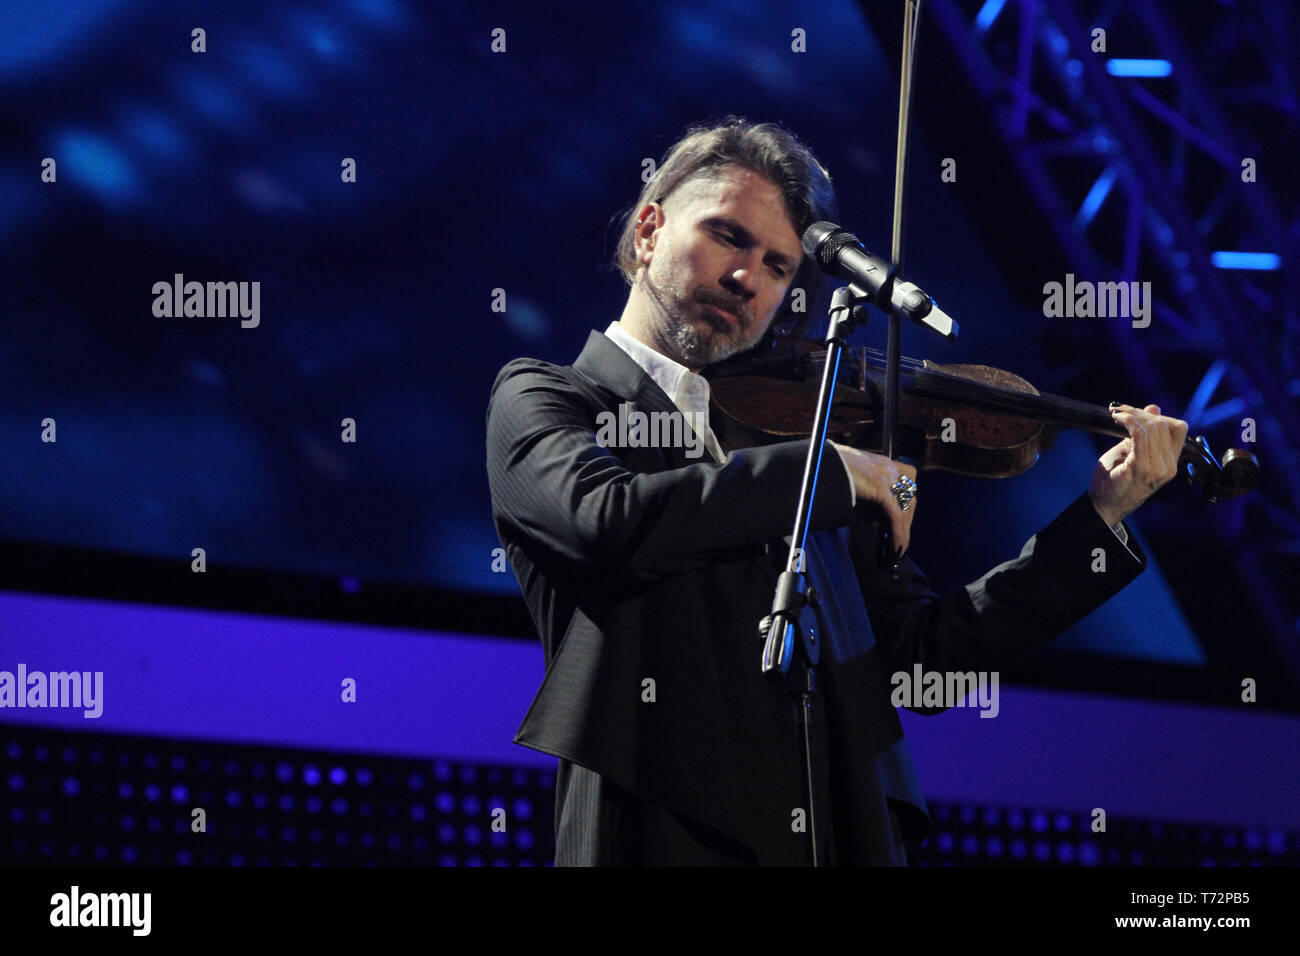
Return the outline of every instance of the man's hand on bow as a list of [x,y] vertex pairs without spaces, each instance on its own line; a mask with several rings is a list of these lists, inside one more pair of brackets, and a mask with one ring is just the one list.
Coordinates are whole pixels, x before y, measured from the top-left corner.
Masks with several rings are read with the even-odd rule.
[[906,552],[910,542],[910,528],[917,509],[915,497],[910,501],[907,510],[903,510],[900,501],[891,490],[902,475],[914,480],[918,470],[913,466],[895,461],[881,455],[860,450],[847,445],[831,442],[845,460],[852,477],[858,505],[867,500],[877,503],[884,512],[890,523],[893,541],[900,554]]

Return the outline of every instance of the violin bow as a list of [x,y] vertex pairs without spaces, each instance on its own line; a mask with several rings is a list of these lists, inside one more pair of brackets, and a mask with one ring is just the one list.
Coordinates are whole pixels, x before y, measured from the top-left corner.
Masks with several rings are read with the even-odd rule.
[[[891,263],[880,301],[889,302],[892,284],[902,277],[904,253],[904,228],[907,157],[910,127],[914,58],[921,0],[905,0],[894,192],[891,244]],[[887,319],[886,379],[882,422],[882,454],[891,459],[895,458],[895,441],[900,390],[900,367],[901,353],[899,312],[891,307]]]

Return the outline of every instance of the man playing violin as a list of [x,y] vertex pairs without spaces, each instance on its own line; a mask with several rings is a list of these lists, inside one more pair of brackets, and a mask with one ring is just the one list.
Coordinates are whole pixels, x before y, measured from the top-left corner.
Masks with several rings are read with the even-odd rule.
[[[557,756],[556,864],[804,865],[810,858],[798,733],[784,688],[760,674],[756,622],[768,612],[792,521],[810,439],[725,451],[706,423],[704,460],[663,447],[610,447],[598,440],[598,420],[623,406],[707,423],[709,385],[700,370],[758,345],[772,329],[793,322],[792,290],[812,288],[815,263],[803,255],[799,237],[810,223],[835,216],[835,199],[828,175],[806,147],[779,126],[730,119],[717,126],[694,128],[671,149],[626,220],[616,261],[631,289],[622,315],[602,333],[593,331],[574,366],[515,359],[497,376],[488,412],[488,465],[495,524],[544,646],[547,674],[515,741]],[[823,649],[812,719],[820,857],[832,865],[904,864],[932,826],[889,693],[890,674],[920,666],[938,672],[991,668],[1047,642],[1114,595],[1145,568],[1145,556],[1122,522],[1175,473],[1187,426],[1156,408],[1118,405],[1111,415],[1130,435],[1101,456],[1085,491],[1019,553],[972,583],[940,596],[906,555],[918,500],[914,467],[830,441],[813,510],[806,560],[809,581],[823,596]],[[1092,570],[1097,547],[1107,554],[1104,574]]]

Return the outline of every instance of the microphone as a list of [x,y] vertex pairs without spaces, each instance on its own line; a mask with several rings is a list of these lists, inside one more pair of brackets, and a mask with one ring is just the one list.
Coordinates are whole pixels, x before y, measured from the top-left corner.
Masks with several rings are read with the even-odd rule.
[[824,272],[849,281],[852,293],[887,310],[894,311],[941,334],[950,341],[956,339],[958,330],[957,323],[937,306],[932,298],[911,282],[897,280],[892,283],[888,300],[881,294],[889,274],[889,264],[867,252],[856,236],[831,222],[819,221],[808,227],[802,235],[802,247]]

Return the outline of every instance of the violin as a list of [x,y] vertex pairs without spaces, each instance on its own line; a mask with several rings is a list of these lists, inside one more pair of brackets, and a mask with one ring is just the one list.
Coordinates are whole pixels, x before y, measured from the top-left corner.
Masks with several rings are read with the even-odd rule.
[[[1022,474],[1033,465],[1063,427],[1123,438],[1129,433],[1112,419],[1108,408],[1041,392],[1012,372],[979,364],[943,364],[903,357],[900,363],[900,389],[896,446],[898,456],[912,460],[918,469],[939,469],[976,477],[1001,478]],[[809,436],[827,353],[826,343],[777,335],[770,351],[760,356],[743,354],[711,366],[703,372],[711,387],[710,425],[725,448],[747,447]],[[881,423],[885,383],[884,352],[868,347],[844,347],[829,416],[828,439],[878,454],[883,445]],[[1185,439],[1178,464],[1189,481],[1211,503],[1238,497],[1253,488],[1259,476],[1259,460],[1245,449],[1231,448],[1216,460],[1203,436]]]

